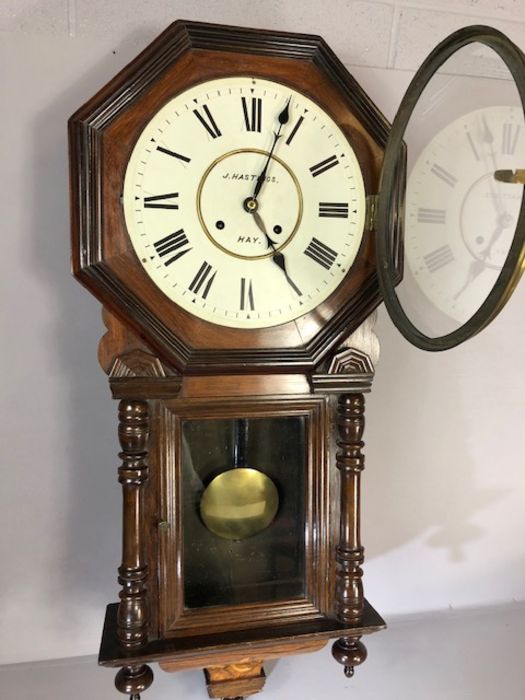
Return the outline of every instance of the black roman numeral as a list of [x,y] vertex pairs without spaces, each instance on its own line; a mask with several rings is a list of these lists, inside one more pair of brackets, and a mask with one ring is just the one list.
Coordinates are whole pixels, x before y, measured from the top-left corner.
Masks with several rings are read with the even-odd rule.
[[520,125],[516,124],[506,123],[503,125],[502,138],[502,144],[501,153],[507,155],[511,155],[515,152],[519,135],[520,129]]
[[262,99],[253,97],[250,98],[250,109],[248,109],[248,104],[246,98],[241,96],[244,118],[245,124],[247,131],[254,131],[261,132],[262,124]]
[[303,253],[312,259],[327,270],[330,270],[337,257],[337,252],[333,250],[328,246],[317,239],[313,236],[312,240]]
[[206,299],[216,275],[216,271],[214,271],[210,264],[204,261],[189,286],[189,290],[197,294],[201,292],[202,299]]
[[192,160],[188,157],[170,150],[161,146],[157,146],[157,150],[165,154],[188,163]]
[[165,266],[168,266],[193,249],[185,246],[189,246],[189,241],[183,229],[181,229],[155,242],[154,245],[156,251],[161,258],[175,253],[176,254],[164,261]]
[[437,248],[423,257],[429,271],[432,273],[449,264],[454,260],[454,255],[449,245],[448,244]]
[[240,291],[240,310],[243,311],[249,308],[249,310],[254,311],[254,296],[253,291],[252,280],[246,280],[245,278],[241,278]]
[[339,162],[336,156],[334,155],[309,168],[311,173],[314,178],[321,174],[336,166]]
[[349,208],[348,203],[320,202],[319,205],[319,217],[342,218],[348,218]]
[[304,120],[304,116],[300,116],[297,121],[285,142],[289,146],[301,125]]
[[144,197],[144,208],[161,209],[179,209],[178,203],[168,203],[163,200],[178,198],[179,193],[170,193],[168,194]]
[[419,208],[417,214],[417,219],[418,223],[426,223],[445,224],[446,220],[446,211],[441,209]]
[[222,135],[222,134],[215,121],[207,105],[203,105],[203,109],[205,113],[204,117],[197,108],[192,111],[196,116],[200,122],[209,134],[214,139]]

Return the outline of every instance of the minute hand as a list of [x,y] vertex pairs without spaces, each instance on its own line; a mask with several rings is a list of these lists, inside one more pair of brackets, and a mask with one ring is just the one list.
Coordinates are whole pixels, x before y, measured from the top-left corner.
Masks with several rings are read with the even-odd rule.
[[280,138],[283,125],[287,123],[289,119],[289,106],[291,98],[290,96],[285,106],[278,116],[279,126],[277,132],[274,133],[274,140],[267,159],[263,169],[257,180],[253,195],[253,200],[256,200],[259,194],[266,177],[267,172],[272,155],[278,140]]
[[269,236],[263,221],[258,212],[255,209],[252,213],[256,224],[265,236],[267,243],[267,247],[271,247],[273,251],[272,260],[283,272],[286,280],[290,286],[296,293],[298,296],[302,296],[302,292],[293,281],[287,272],[285,259],[283,254],[276,249],[276,244]]

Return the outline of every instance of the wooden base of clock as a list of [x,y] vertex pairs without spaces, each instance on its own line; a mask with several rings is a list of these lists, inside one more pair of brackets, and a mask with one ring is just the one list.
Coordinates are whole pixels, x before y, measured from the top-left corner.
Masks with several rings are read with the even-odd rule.
[[330,619],[266,629],[254,629],[203,636],[196,636],[150,641],[135,652],[123,650],[117,635],[117,620],[118,604],[110,604],[107,608],[98,664],[108,667],[121,667],[116,680],[117,689],[134,695],[148,688],[154,678],[148,663],[158,663],[164,671],[173,672],[203,667],[209,696],[213,698],[231,698],[252,695],[262,690],[266,679],[262,665],[264,661],[291,655],[316,651],[325,646],[330,639],[339,638],[334,644],[334,656],[338,653],[336,648],[342,640],[348,641],[348,664],[357,665],[366,659],[366,651],[358,638],[386,628],[386,623],[372,606],[365,600],[362,625],[350,627]]
[[[203,670],[204,671],[209,698],[231,698],[247,696],[260,692],[265,684],[266,676],[261,662],[248,659],[244,662],[223,666],[211,667]],[[170,671],[169,664],[160,667],[166,670]]]

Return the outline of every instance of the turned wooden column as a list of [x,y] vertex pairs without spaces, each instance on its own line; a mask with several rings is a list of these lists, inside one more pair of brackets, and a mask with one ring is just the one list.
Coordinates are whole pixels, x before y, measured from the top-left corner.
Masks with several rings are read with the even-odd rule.
[[[117,637],[122,647],[128,651],[140,649],[147,642],[148,628],[148,615],[146,597],[146,586],[148,575],[148,569],[145,557],[143,535],[143,486],[148,477],[147,454],[147,442],[149,430],[148,415],[148,405],[146,401],[128,400],[124,399],[119,402],[119,421],[118,434],[122,450],[119,455],[122,461],[118,471],[118,481],[122,485],[123,499],[122,562],[118,570],[118,580],[122,587],[119,594],[120,600],[117,619]],[[153,673],[147,665],[124,666],[118,673],[115,682],[116,687],[122,692],[129,694],[133,700],[138,700],[140,692],[148,688],[153,680]]]
[[[336,457],[336,465],[340,473],[340,519],[339,542],[336,548],[336,575],[335,608],[337,619],[347,626],[359,626],[362,622],[364,603],[361,566],[364,559],[364,550],[361,544],[360,529],[360,476],[364,467],[363,440],[365,402],[363,393],[348,393],[340,395],[338,400],[336,421],[338,434],[337,444],[339,448]],[[353,675],[354,667],[362,663],[367,657],[366,647],[361,643],[359,635],[337,639],[332,648],[332,653],[335,659],[344,666],[345,674],[349,677]]]

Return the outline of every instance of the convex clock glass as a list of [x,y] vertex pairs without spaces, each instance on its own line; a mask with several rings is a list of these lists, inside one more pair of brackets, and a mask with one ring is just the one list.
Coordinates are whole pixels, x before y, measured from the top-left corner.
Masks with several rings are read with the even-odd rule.
[[525,160],[525,142],[523,54],[491,29],[473,27],[463,30],[445,41],[429,58],[412,84],[397,117],[407,150],[409,175],[404,200],[403,280],[386,296],[392,299],[390,310],[400,322],[398,326],[407,337],[426,349],[441,349],[461,342],[478,331],[497,314],[512,292],[522,271],[524,235],[523,226],[523,176]]

